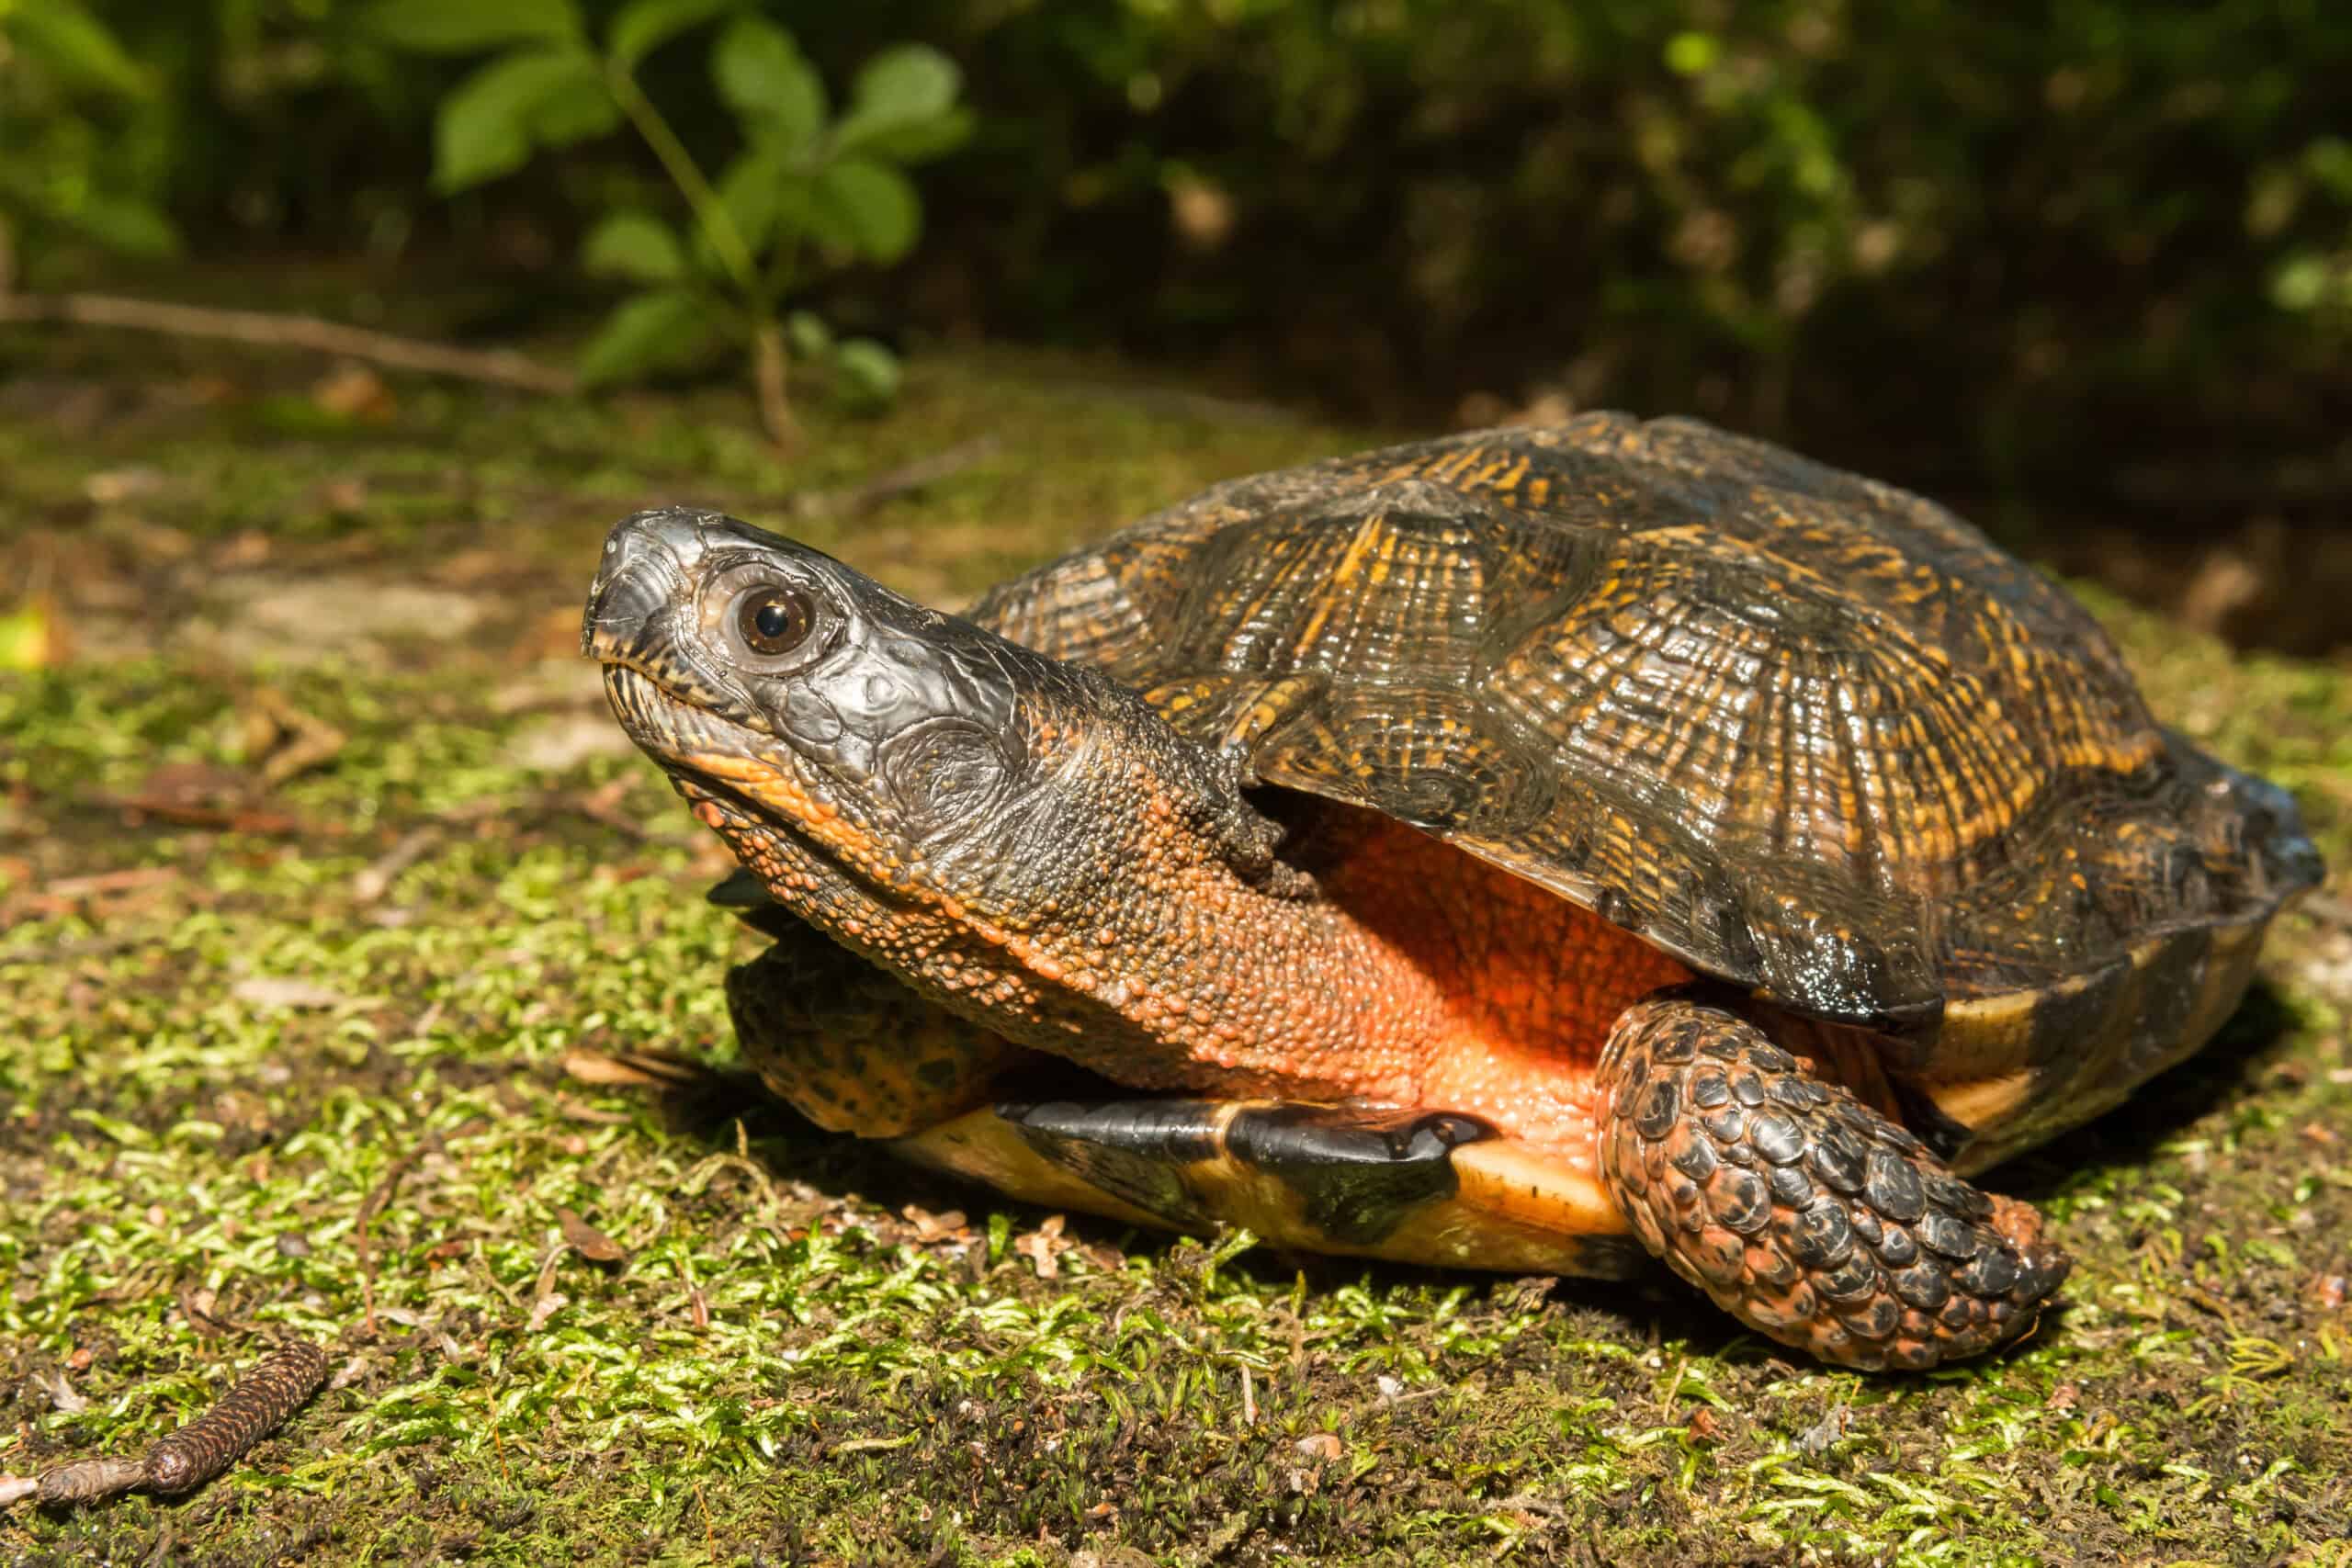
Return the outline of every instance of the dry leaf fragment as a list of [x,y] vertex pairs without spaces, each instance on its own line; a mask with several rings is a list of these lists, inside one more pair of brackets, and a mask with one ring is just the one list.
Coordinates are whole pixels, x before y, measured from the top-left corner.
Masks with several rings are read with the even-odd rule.
[[569,1208],[558,1208],[558,1219],[564,1238],[578,1254],[592,1262],[613,1263],[624,1261],[628,1256],[627,1251],[603,1233],[584,1221],[578,1213]]
[[238,1330],[242,1325],[232,1317],[220,1310],[217,1292],[209,1287],[199,1286],[181,1292],[177,1301],[184,1318],[199,1335],[208,1337]]
[[615,1055],[575,1047],[568,1050],[560,1060],[561,1071],[576,1081],[601,1086],[695,1086],[715,1076],[700,1064],[665,1053],[639,1050]]
[[916,1204],[909,1203],[901,1211],[902,1216],[916,1227],[918,1243],[927,1245],[943,1240],[960,1237],[968,1228],[967,1216],[959,1209],[934,1214]]
[[1061,1237],[1067,1218],[1057,1213],[1045,1220],[1036,1231],[1019,1237],[1012,1243],[1013,1250],[1029,1258],[1038,1279],[1050,1280],[1058,1276],[1058,1255],[1073,1245]]
[[233,998],[265,1009],[318,1010],[337,1007],[349,998],[341,991],[297,978],[281,976],[250,976],[233,983],[229,991]]
[[52,1407],[62,1414],[71,1416],[84,1414],[89,1407],[89,1401],[72,1387],[64,1372],[61,1371],[51,1372],[34,1372],[29,1380],[47,1395]]
[[243,716],[243,749],[249,765],[256,766],[265,789],[274,789],[296,776],[326,764],[340,753],[349,739],[342,729],[300,708],[283,692],[265,685],[252,690]]
[[345,419],[380,421],[391,417],[397,405],[389,387],[372,368],[356,363],[341,363],[319,378],[311,389],[311,402],[322,411]]
[[555,1109],[567,1120],[598,1125],[616,1125],[628,1123],[632,1118],[627,1112],[605,1111],[592,1106],[568,1094],[559,1091],[554,1098]]

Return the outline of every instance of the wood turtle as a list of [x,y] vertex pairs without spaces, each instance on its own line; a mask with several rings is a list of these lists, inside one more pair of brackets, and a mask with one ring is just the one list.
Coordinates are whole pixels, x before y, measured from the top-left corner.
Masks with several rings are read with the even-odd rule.
[[2070,1266],[2030,1206],[1979,1190],[1967,1177],[2103,1111],[2207,1040],[2242,996],[2267,922],[2321,872],[2290,797],[2156,724],[2108,637],[2064,592],[1934,503],[1695,422],[1592,414],[1553,427],[1462,434],[1230,481],[992,591],[962,618],[922,607],[815,550],[706,511],[640,512],[609,536],[583,626],[616,716],[746,868],[715,895],[776,940],[728,980],[739,1036],[768,1083],[811,1118],[1033,1201],[1178,1230],[1241,1224],[1278,1245],[1429,1264],[1623,1278],[1653,1256],[1771,1338],[1853,1367],[1927,1368],[2023,1333]]

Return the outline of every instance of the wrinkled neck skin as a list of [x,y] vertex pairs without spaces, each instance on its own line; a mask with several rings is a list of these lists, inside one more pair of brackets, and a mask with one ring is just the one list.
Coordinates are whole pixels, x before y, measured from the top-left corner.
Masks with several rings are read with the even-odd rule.
[[582,652],[601,661],[616,716],[782,906],[993,1033],[1069,1057],[1134,1088],[1351,1096],[1410,1104],[1444,1037],[1446,1006],[1432,979],[1275,855],[1281,833],[1245,799],[1238,761],[1180,737],[1140,696],[1090,668],[1046,658],[972,624],[918,605],[820,552],[708,512],[664,507],[626,518],[608,537],[582,624]]
[[[985,661],[991,697],[966,696],[956,716],[924,718],[864,750],[812,748],[808,740],[737,731],[729,747],[698,748],[694,772],[673,774],[701,817],[786,908],[952,1010],[1017,1043],[1063,1055],[1135,1087],[1354,1096],[1410,1103],[1418,1087],[1399,1064],[1424,1059],[1443,1030],[1444,999],[1273,855],[1281,833],[1245,800],[1234,761],[1181,738],[1136,694],[1093,671],[1046,659],[974,629],[956,652]],[[1352,1054],[1333,1045],[1378,1039],[1396,1049]],[[1354,1062],[1384,1063],[1365,1077]]]

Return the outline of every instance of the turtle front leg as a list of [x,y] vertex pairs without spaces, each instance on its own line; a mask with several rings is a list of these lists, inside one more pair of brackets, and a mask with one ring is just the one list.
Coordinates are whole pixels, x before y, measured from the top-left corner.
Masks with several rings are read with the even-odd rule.
[[784,917],[759,926],[776,939],[772,946],[727,974],[726,996],[743,1055],[769,1089],[821,1128],[875,1138],[895,1137],[946,1121],[989,1100],[1005,1080],[1037,1062],[1038,1056],[920,998],[894,977],[840,948],[816,930]]
[[1860,1370],[1922,1369],[1979,1353],[2025,1332],[2072,1267],[2030,1205],[1984,1193],[1959,1178],[1909,1133],[1770,1043],[1757,1027],[1730,1012],[1688,999],[1663,996],[1629,1008],[1613,1029],[1598,1067],[1607,1098],[1599,1149],[1602,1181],[1646,1247],[1736,1317],[1778,1341]]

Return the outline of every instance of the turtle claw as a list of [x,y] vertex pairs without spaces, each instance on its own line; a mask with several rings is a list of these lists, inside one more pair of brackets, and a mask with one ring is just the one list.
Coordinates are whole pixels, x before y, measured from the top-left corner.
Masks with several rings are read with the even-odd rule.
[[1612,1032],[1599,1066],[1610,1097],[1600,1144],[1603,1182],[1648,1250],[1749,1326],[1824,1359],[1866,1370],[1918,1370],[1980,1353],[2026,1332],[2072,1265],[2030,1206],[1984,1193],[1954,1174],[1912,1134],[1770,1043],[1757,1027],[1729,1012],[1681,998],[1657,998],[1629,1009]]

